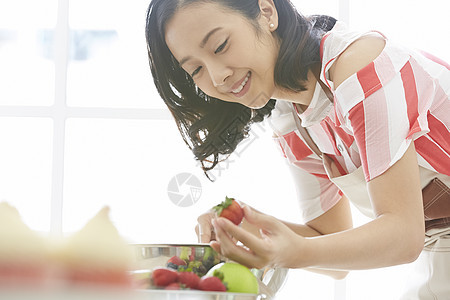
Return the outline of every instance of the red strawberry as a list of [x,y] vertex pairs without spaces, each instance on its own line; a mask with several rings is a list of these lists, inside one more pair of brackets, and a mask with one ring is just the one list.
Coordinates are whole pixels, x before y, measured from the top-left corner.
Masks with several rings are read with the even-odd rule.
[[165,287],[165,290],[181,290],[182,288],[181,283],[177,282],[173,282],[171,283]]
[[173,256],[167,261],[166,266],[166,267],[174,269],[179,269],[177,268],[181,265],[185,265],[188,264],[184,260],[177,256]]
[[154,285],[155,285],[159,287],[164,287],[170,284],[171,283],[176,282],[178,278],[178,275],[176,271],[170,269],[162,268],[158,268],[152,271],[152,278]]
[[192,272],[179,272],[178,275],[178,282],[183,284],[186,286],[185,287],[193,289],[198,289],[199,281],[200,281],[200,277],[196,274]]
[[225,201],[218,205],[213,207],[219,217],[223,217],[228,219],[235,224],[238,225],[240,224],[243,218],[244,214],[242,209],[235,199],[226,197]]
[[227,290],[226,287],[218,277],[212,276],[210,277],[202,277],[199,283],[199,289],[205,291],[220,291],[224,292]]

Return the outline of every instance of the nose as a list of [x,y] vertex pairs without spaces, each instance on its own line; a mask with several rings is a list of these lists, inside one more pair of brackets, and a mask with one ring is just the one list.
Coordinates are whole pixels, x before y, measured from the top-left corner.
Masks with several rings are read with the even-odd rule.
[[217,88],[218,87],[223,86],[226,82],[227,78],[231,76],[232,74],[232,70],[224,65],[218,62],[212,62],[214,63],[210,63],[207,67],[213,86]]

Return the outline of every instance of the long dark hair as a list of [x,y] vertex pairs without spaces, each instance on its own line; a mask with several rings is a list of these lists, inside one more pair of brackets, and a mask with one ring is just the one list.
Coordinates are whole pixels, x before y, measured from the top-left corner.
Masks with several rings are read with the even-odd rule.
[[[196,86],[190,75],[182,69],[171,53],[165,41],[165,27],[167,23],[179,9],[193,3],[204,2],[217,3],[244,15],[258,30],[256,21],[260,14],[260,8],[257,0],[152,0],[147,11],[146,28],[146,37],[150,66],[156,88],[172,114],[184,141],[192,151],[196,159],[201,162],[205,174],[216,166],[222,156],[231,154],[242,140],[247,137],[252,123],[261,122],[265,117],[269,116],[275,105],[275,100],[271,99],[262,109],[252,109],[237,103],[226,102],[219,99],[208,96]],[[275,84],[283,88],[294,91],[301,91],[305,90],[303,83],[307,78],[307,73],[311,66],[320,62],[320,55],[319,51],[321,35],[333,27],[336,19],[326,16],[314,16],[307,18],[303,17],[288,0],[274,0],[279,17],[278,26],[276,32],[281,46],[275,68]]]

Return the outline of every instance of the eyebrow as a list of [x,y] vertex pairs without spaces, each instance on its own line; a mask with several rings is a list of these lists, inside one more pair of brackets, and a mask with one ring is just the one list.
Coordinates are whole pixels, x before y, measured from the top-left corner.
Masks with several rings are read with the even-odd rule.
[[[207,33],[201,42],[199,46],[201,47],[199,48],[204,48],[210,37],[217,31],[222,29],[222,27],[216,27]],[[181,66],[190,59],[193,58],[190,56],[184,57],[186,58],[181,59],[179,65]]]

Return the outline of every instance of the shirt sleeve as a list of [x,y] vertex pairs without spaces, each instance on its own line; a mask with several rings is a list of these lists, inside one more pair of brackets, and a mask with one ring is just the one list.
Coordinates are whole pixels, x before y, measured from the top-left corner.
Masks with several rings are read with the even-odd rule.
[[366,181],[369,181],[385,172],[403,156],[411,142],[429,132],[428,120],[430,108],[436,92],[434,80],[410,54],[400,49],[389,48],[384,50],[380,56],[370,64],[359,71],[338,87],[336,92],[339,112],[343,117],[345,125],[354,135],[359,151]]

